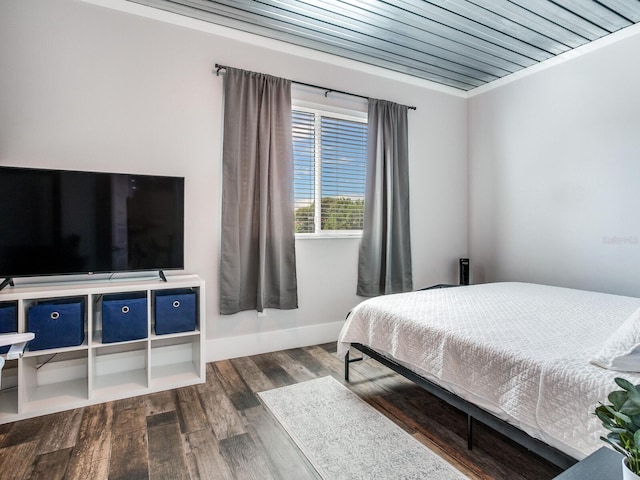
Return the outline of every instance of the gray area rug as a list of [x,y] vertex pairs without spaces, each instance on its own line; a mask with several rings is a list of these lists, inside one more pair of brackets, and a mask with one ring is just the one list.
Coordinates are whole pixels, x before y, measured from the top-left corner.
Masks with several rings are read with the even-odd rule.
[[468,478],[332,377],[317,379],[259,393],[263,402],[288,433],[324,480],[349,479],[418,479],[459,480]]

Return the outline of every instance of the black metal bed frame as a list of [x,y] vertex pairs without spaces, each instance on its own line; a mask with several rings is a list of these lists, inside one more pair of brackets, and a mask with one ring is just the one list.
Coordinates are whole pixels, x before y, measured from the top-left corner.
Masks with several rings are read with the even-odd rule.
[[[472,434],[473,420],[479,421],[523,446],[529,450],[565,470],[576,463],[576,459],[541,441],[532,437],[518,428],[500,419],[478,406],[467,401],[438,385],[428,380],[389,358],[366,346],[358,343],[352,343],[351,347],[374,359],[413,382],[430,393],[443,400],[467,415],[467,440],[468,448],[472,450],[473,442]],[[361,361],[364,357],[350,358],[348,352],[345,358],[345,380],[349,382],[349,367],[352,362]]]

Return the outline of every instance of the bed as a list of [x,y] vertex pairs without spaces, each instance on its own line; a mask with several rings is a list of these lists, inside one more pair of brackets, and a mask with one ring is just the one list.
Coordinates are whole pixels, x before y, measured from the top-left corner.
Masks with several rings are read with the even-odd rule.
[[486,423],[564,468],[585,457],[603,445],[599,437],[605,432],[593,412],[598,402],[606,400],[608,392],[615,388],[614,377],[623,376],[635,384],[640,383],[640,373],[618,371],[621,364],[624,370],[640,364],[638,344],[640,340],[640,299],[536,284],[504,282],[449,288],[434,289],[377,297],[364,301],[351,311],[338,338],[338,354],[348,359],[349,348],[353,346],[436,393],[468,414]]

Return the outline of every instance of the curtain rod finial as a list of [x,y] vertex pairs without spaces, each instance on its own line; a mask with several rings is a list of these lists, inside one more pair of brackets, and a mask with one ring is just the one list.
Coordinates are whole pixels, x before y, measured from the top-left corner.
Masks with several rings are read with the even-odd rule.
[[220,75],[220,71],[227,68],[226,66],[216,63],[214,68],[216,69],[216,76],[218,76]]

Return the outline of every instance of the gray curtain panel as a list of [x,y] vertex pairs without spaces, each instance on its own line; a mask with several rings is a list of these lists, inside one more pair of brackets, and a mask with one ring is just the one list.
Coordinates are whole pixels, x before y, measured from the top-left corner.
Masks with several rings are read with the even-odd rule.
[[410,237],[408,149],[408,132],[407,107],[386,101],[369,99],[368,115],[367,164],[363,237],[360,245],[357,294],[369,297],[413,290]]
[[220,289],[220,314],[231,314],[246,310],[262,311],[266,308],[285,309],[298,308],[294,234],[292,134],[291,119],[291,81],[232,68],[226,68],[225,87],[221,242]]

